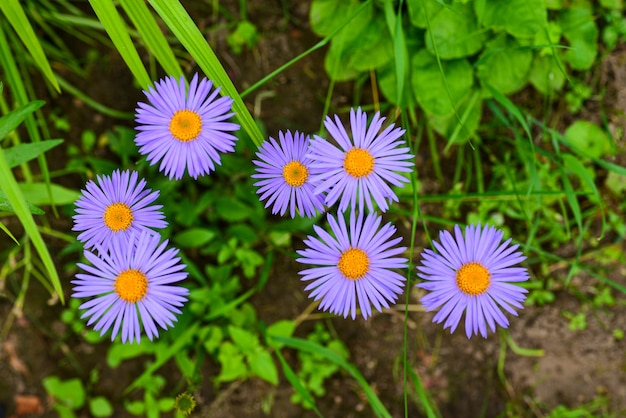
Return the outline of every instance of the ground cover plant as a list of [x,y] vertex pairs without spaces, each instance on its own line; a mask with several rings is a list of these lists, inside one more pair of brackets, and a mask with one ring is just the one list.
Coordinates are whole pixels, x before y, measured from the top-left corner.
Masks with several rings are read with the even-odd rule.
[[626,278],[623,237],[625,233],[626,25],[622,1],[368,0],[314,0],[310,2],[60,1],[1,2],[0,37],[0,216],[0,296],[0,415],[13,416],[473,416],[621,416],[626,410],[624,338]]

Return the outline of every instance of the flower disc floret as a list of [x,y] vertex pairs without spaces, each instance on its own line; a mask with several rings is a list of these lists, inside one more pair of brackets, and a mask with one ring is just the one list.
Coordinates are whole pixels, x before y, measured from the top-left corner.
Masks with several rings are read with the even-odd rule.
[[317,172],[311,176],[311,181],[316,184],[315,193],[325,195],[325,204],[330,207],[339,201],[339,211],[354,210],[363,211],[366,206],[371,213],[375,210],[375,204],[383,212],[388,211],[390,201],[399,201],[391,186],[401,187],[410,180],[402,173],[410,173],[414,164],[409,149],[401,138],[406,132],[390,123],[386,128],[382,129],[385,118],[376,113],[368,126],[366,113],[359,108],[350,110],[350,119],[351,137],[347,132],[338,116],[327,117],[325,121],[326,129],[337,145],[315,134],[307,156],[312,159],[311,169]]
[[150,340],[159,335],[157,325],[163,329],[171,328],[177,319],[175,314],[182,314],[180,309],[187,300],[189,290],[176,284],[187,277],[187,273],[183,271],[185,267],[177,256],[178,249],[167,249],[168,241],[160,242],[160,235],[150,231],[142,231],[138,234],[134,233],[127,238],[118,237],[113,239],[107,248],[99,247],[97,255],[87,250],[83,254],[90,264],[78,263],[78,267],[84,271],[75,276],[72,298],[91,298],[78,307],[85,310],[80,318],[89,318],[87,325],[95,324],[94,329],[103,335],[112,327],[112,340],[121,332],[122,343],[140,341],[142,328]]
[[424,281],[417,286],[430,292],[421,298],[421,302],[428,312],[439,308],[432,321],[439,323],[445,321],[444,328],[449,328],[453,333],[465,313],[465,331],[468,338],[475,334],[487,337],[488,328],[494,333],[497,325],[507,329],[509,322],[502,310],[517,316],[515,309],[522,309],[527,290],[514,284],[528,280],[529,276],[526,268],[515,266],[527,258],[517,251],[518,245],[510,245],[511,238],[502,243],[503,233],[492,226],[467,225],[464,236],[458,224],[454,229],[454,237],[449,231],[440,231],[440,242],[432,241],[437,253],[429,249],[424,249],[422,264],[417,267],[417,276]]
[[73,217],[74,223],[73,230],[81,233],[77,237],[88,249],[100,245],[105,245],[109,243],[113,237],[120,236],[128,237],[131,233],[154,228],[163,228],[167,226],[164,215],[160,210],[162,205],[151,205],[159,197],[159,192],[146,188],[146,181],[138,178],[138,173],[127,170],[121,172],[117,170],[110,176],[97,176],[95,181],[89,180],[75,203],[76,213]]
[[406,248],[396,246],[402,238],[391,238],[397,229],[389,223],[381,227],[382,218],[376,214],[370,214],[366,217],[361,213],[357,215],[351,212],[348,226],[342,212],[336,218],[330,214],[327,216],[332,235],[317,225],[313,226],[318,237],[310,236],[304,241],[307,248],[296,252],[300,255],[298,262],[315,266],[299,272],[303,281],[310,281],[304,291],[311,291],[310,297],[321,301],[319,309],[347,317],[349,313],[354,320],[358,303],[362,316],[366,319],[372,315],[371,304],[380,312],[383,307],[388,308],[390,303],[394,303],[402,292],[405,277],[392,269],[406,269],[408,259],[397,256],[404,252]]
[[135,140],[141,154],[145,155],[148,162],[153,165],[160,161],[159,170],[172,179],[181,179],[186,171],[194,178],[208,174],[221,164],[220,153],[233,152],[237,138],[229,132],[239,130],[239,124],[227,122],[234,114],[231,110],[233,100],[229,96],[218,97],[219,88],[213,89],[213,82],[205,78],[199,81],[198,74],[194,74],[188,89],[184,78],[166,77],[144,92],[149,103],[139,102],[136,111],[137,134]]

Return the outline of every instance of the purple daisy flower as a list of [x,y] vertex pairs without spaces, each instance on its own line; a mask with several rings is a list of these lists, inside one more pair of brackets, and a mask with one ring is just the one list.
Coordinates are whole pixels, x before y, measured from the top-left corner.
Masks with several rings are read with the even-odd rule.
[[261,145],[259,150],[256,154],[260,161],[254,160],[253,163],[257,166],[256,173],[251,177],[262,179],[253,185],[260,187],[257,192],[260,196],[260,200],[267,200],[265,207],[269,207],[273,202],[272,213],[284,215],[289,205],[291,218],[294,218],[297,209],[301,216],[314,217],[317,211],[322,212],[324,209],[323,196],[314,194],[314,187],[310,180],[312,173],[310,169],[311,160],[305,156],[309,145],[309,137],[297,131],[293,134],[289,131],[279,133],[279,144],[271,137]]
[[220,88],[212,89],[212,82],[204,77],[198,84],[198,74],[195,74],[187,90],[184,76],[177,81],[174,77],[167,77],[155,83],[155,88],[150,87],[146,94],[149,104],[139,102],[136,111],[137,133],[135,140],[141,154],[145,154],[152,165],[161,160],[159,170],[172,179],[182,179],[186,168],[192,177],[196,178],[200,175],[208,174],[215,169],[215,163],[221,165],[220,153],[233,152],[237,137],[227,132],[239,130],[239,124],[224,122],[235,114],[231,111],[232,99],[228,97],[217,98]]
[[140,341],[142,324],[145,332],[150,340],[159,335],[157,325],[164,329],[170,328],[177,319],[174,314],[182,314],[179,309],[187,299],[188,289],[172,284],[184,280],[188,275],[183,270],[186,266],[180,262],[177,249],[166,249],[168,241],[160,242],[160,236],[152,231],[143,231],[139,234],[134,233],[127,239],[113,239],[107,249],[100,248],[98,255],[88,251],[84,252],[85,257],[92,265],[78,263],[78,267],[85,271],[76,275],[72,297],[79,298],[94,298],[80,305],[79,309],[86,309],[81,318],[90,317],[87,326],[96,322],[94,329],[104,335],[112,325],[112,341],[121,329],[122,343]]
[[511,239],[501,243],[504,234],[493,227],[479,225],[466,226],[464,235],[458,225],[454,227],[455,237],[448,231],[440,231],[440,243],[432,241],[438,254],[429,249],[424,249],[422,265],[418,266],[418,277],[426,281],[416,285],[431,292],[420,299],[427,312],[442,307],[432,320],[440,324],[445,319],[444,329],[449,327],[453,333],[465,311],[465,328],[467,337],[480,333],[483,337],[487,338],[487,324],[493,333],[497,325],[507,329],[509,323],[501,308],[513,315],[518,316],[514,308],[523,309],[522,303],[526,298],[527,290],[510,282],[522,282],[528,280],[529,276],[526,268],[513,266],[527,258],[520,252],[515,252],[519,245],[510,245]]
[[76,213],[73,217],[74,221],[73,231],[82,231],[76,239],[84,243],[87,249],[102,244],[108,244],[114,236],[121,235],[128,237],[130,233],[152,228],[164,228],[168,225],[160,209],[163,205],[149,205],[159,197],[159,192],[146,189],[146,182],[143,178],[138,182],[138,173],[127,170],[121,172],[117,170],[110,176],[96,176],[97,183],[90,180],[86,183],[86,188],[76,202]]
[[299,272],[302,281],[312,281],[304,290],[313,290],[309,296],[317,300],[322,300],[319,308],[346,317],[350,313],[355,320],[357,299],[362,315],[366,320],[372,313],[370,302],[380,312],[383,307],[389,307],[389,302],[394,303],[403,290],[405,277],[391,270],[395,268],[402,269],[407,267],[407,258],[395,257],[404,252],[406,247],[394,247],[401,241],[401,237],[390,239],[397,229],[389,223],[380,228],[382,217],[376,214],[369,214],[365,219],[361,212],[357,218],[353,210],[350,215],[349,230],[342,213],[338,213],[338,223],[332,215],[328,214],[328,221],[334,237],[318,226],[313,227],[319,238],[310,236],[304,241],[308,249],[296,251],[301,257],[296,260],[301,263],[320,265]]
[[325,127],[338,144],[340,148],[316,135],[311,142],[309,156],[313,161],[310,167],[318,173],[312,176],[311,180],[316,186],[315,193],[327,193],[325,200],[326,206],[331,206],[340,199],[339,211],[344,211],[349,207],[362,211],[366,204],[370,212],[374,211],[372,200],[375,201],[380,210],[384,212],[388,209],[388,200],[399,201],[389,184],[400,187],[409,180],[398,172],[411,172],[413,164],[409,147],[400,147],[406,143],[400,139],[405,131],[391,123],[380,133],[385,118],[376,112],[368,128],[366,113],[359,108],[350,110],[351,139],[336,114],[334,121],[328,116],[325,121]]

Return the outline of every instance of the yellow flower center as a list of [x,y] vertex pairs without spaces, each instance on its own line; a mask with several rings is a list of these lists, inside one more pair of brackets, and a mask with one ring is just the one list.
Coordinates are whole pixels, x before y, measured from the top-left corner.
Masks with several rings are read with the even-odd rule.
[[287,184],[293,187],[300,187],[305,183],[308,178],[309,173],[307,167],[303,164],[295,160],[288,163],[284,166],[282,174],[284,179]]
[[123,231],[130,227],[134,219],[133,213],[129,206],[124,203],[118,202],[110,205],[106,208],[103,216],[105,225],[114,232]]
[[132,269],[122,271],[116,279],[114,284],[115,290],[119,297],[123,300],[131,303],[135,303],[144,298],[148,290],[148,279],[143,273],[138,270]]
[[349,150],[346,154],[344,160],[344,170],[353,177],[360,178],[368,175],[374,170],[374,158],[369,151],[364,149],[355,147]]
[[175,112],[170,122],[169,129],[171,134],[178,140],[182,142],[188,142],[197,138],[202,129],[202,121],[200,115],[194,111],[188,110],[180,110]]
[[365,251],[358,248],[350,248],[343,252],[338,263],[338,267],[341,273],[347,278],[351,280],[356,280],[362,278],[369,270],[369,259]]
[[490,273],[482,264],[475,262],[465,263],[457,272],[456,277],[456,282],[459,289],[464,293],[471,296],[476,296],[486,292],[490,284]]

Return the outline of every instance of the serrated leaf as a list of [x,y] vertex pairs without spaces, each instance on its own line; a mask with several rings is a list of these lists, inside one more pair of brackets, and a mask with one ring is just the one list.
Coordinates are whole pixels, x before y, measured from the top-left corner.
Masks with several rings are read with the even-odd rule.
[[533,56],[532,52],[529,48],[520,47],[517,41],[509,36],[504,34],[489,42],[488,42],[476,65],[478,78],[483,82],[491,86],[503,94],[508,95],[522,89],[526,84],[528,80],[528,75]]
[[474,4],[476,14],[481,25],[496,30],[503,30],[515,37],[520,38],[533,38],[537,32],[542,31],[547,22],[547,14],[544,0],[476,0]]
[[425,35],[425,40],[427,48],[434,56],[435,53],[434,42],[437,48],[437,52],[442,59],[450,59],[461,58],[475,54],[483,47],[483,31],[478,28],[477,21],[472,8],[469,4],[465,4],[455,3],[451,8],[441,8],[439,12],[435,13],[430,22],[430,28]]
[[[436,61],[428,51],[422,50],[412,58],[412,83],[413,91],[419,104],[427,113],[442,116],[452,115],[469,93],[473,84],[473,70],[468,61],[464,59],[442,61],[443,75]],[[449,94],[443,81],[446,77]]]

